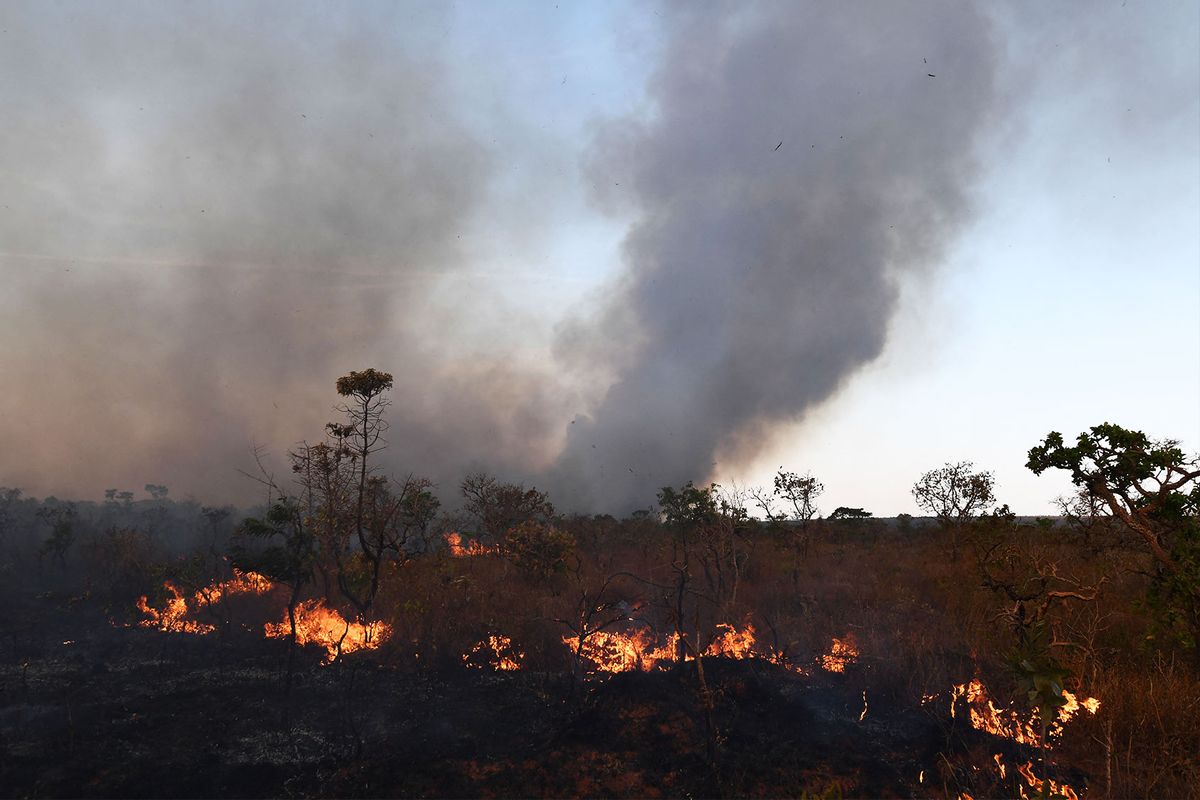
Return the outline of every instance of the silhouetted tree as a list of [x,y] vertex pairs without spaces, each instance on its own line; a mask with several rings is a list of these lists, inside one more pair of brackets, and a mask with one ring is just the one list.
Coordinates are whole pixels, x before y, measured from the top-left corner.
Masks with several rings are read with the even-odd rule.
[[912,494],[918,507],[934,516],[942,527],[951,534],[951,560],[958,561],[958,535],[972,518],[982,513],[995,502],[994,491],[994,475],[990,472],[976,471],[973,462],[969,462],[946,463],[943,467],[924,473],[912,487]]
[[555,512],[547,494],[534,488],[526,488],[521,484],[502,483],[493,476],[483,472],[475,472],[465,478],[460,488],[464,501],[464,510],[476,519],[482,533],[499,540],[511,529],[524,523],[534,521],[548,523],[553,519]]
[[1078,436],[1074,446],[1068,446],[1059,432],[1051,432],[1041,444],[1030,449],[1027,467],[1037,475],[1050,468],[1068,470],[1073,483],[1104,503],[1111,513],[1141,538],[1157,565],[1150,599],[1166,625],[1175,631],[1184,645],[1192,650],[1200,667],[1200,459],[1186,456],[1176,440],[1153,441],[1143,433],[1105,422]]

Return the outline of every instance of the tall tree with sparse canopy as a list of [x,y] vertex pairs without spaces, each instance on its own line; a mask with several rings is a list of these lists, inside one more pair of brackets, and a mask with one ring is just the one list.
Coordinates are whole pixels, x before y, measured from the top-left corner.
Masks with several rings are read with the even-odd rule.
[[346,415],[347,423],[331,423],[327,426],[332,434],[344,441],[359,462],[359,472],[356,529],[361,545],[367,547],[364,535],[363,512],[370,470],[369,457],[383,447],[382,436],[388,426],[383,417],[383,412],[391,403],[382,394],[393,387],[393,375],[370,368],[360,372],[353,371],[337,380],[336,387],[338,394],[349,399],[337,409]]
[[952,559],[958,561],[958,534],[973,518],[981,514],[995,502],[993,473],[985,471],[976,471],[973,462],[965,461],[956,463],[947,463],[941,467],[924,473],[913,486],[912,494],[918,507],[934,516],[942,527],[950,532],[951,538]]

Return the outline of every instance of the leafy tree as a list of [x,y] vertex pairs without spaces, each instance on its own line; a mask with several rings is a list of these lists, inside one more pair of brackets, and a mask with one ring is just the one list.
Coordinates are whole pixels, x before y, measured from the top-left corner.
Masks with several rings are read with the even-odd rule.
[[545,579],[552,573],[564,571],[576,545],[574,537],[556,527],[533,520],[529,520],[507,530],[503,545],[504,555],[523,571],[539,579]]
[[169,490],[167,486],[158,484],[145,484],[144,489],[151,497],[154,501],[161,501],[165,499],[169,493]]
[[659,506],[663,520],[668,526],[677,528],[698,525],[718,514],[717,484],[706,487],[697,487],[690,481],[678,490],[672,487],[663,487],[657,496]]
[[789,516],[805,525],[820,514],[816,503],[817,499],[823,494],[825,486],[809,472],[801,475],[780,469],[774,479],[774,495],[782,499],[792,507]]
[[[297,647],[297,621],[296,612],[304,587],[311,581],[316,554],[316,541],[311,529],[306,523],[301,507],[293,500],[281,498],[271,504],[263,518],[250,517],[242,522],[232,547],[233,562],[240,570],[256,572],[290,588],[287,609],[290,628],[288,661],[285,689],[285,725],[290,723],[290,699],[294,673],[295,654]],[[250,542],[255,541],[266,545],[250,546]]]
[[952,559],[958,561],[958,534],[975,517],[981,514],[995,502],[993,472],[976,471],[973,462],[946,463],[943,467],[924,473],[912,487],[912,494],[918,507],[934,516],[938,522],[951,536]]
[[64,570],[66,565],[66,556],[76,539],[75,523],[76,519],[76,512],[73,504],[69,503],[61,504],[48,502],[54,498],[47,498],[46,504],[37,511],[37,515],[51,525],[51,533],[42,546],[38,554],[43,557],[50,555]]
[[1073,483],[1101,501],[1109,511],[1142,540],[1157,564],[1150,599],[1160,613],[1160,618],[1196,656],[1200,665],[1200,552],[1200,459],[1186,456],[1175,440],[1153,441],[1143,433],[1105,422],[1078,436],[1074,445],[1069,447],[1060,433],[1052,431],[1042,443],[1030,449],[1027,467],[1037,475],[1050,468],[1068,470]]
[[1047,768],[1045,755],[1049,729],[1060,709],[1068,703],[1064,693],[1064,683],[1071,673],[1059,663],[1052,653],[1048,628],[1043,620],[1039,621],[1025,628],[1016,648],[1007,655],[1006,663],[1016,679],[1019,688],[1025,693],[1028,703],[1036,713],[1039,721],[1039,759],[1043,774],[1043,790],[1037,796],[1048,796]]
[[370,456],[384,446],[382,436],[388,427],[382,413],[390,403],[382,394],[393,387],[393,375],[370,368],[361,372],[352,371],[336,381],[338,395],[348,398],[347,402],[338,408],[348,420],[344,423],[330,423],[327,428],[349,451],[358,463],[358,495],[355,519],[358,536],[365,550],[364,529],[364,511],[367,498],[368,475],[371,471]]
[[[781,469],[777,472],[771,493],[761,488],[750,490],[749,495],[763,512],[772,529],[781,534],[791,549],[793,584],[799,584],[799,562],[808,555],[811,522],[820,514],[816,502],[825,489],[824,485],[809,472],[802,475]],[[780,511],[775,511],[775,502],[783,502],[784,508]]]
[[841,520],[863,520],[873,517],[872,513],[861,508],[855,507],[839,507],[830,514],[829,519],[834,521]]
[[0,546],[6,543],[8,531],[12,523],[13,512],[22,495],[22,489],[16,488],[0,487]]
[[483,472],[476,472],[466,477],[460,487],[464,500],[464,510],[476,519],[483,533],[495,539],[500,539],[512,528],[533,521],[548,523],[554,518],[555,510],[546,493],[533,488],[526,489],[523,485],[500,482],[493,476]]
[[[701,651],[700,642],[690,643],[685,632],[687,597],[706,601],[717,612],[719,622],[727,617],[736,599],[747,557],[743,544],[749,519],[741,492],[725,492],[718,484],[698,488],[690,481],[678,489],[664,486],[658,494],[660,513],[671,536],[670,565],[675,578],[670,597],[670,614],[678,639],[677,658],[682,660],[689,648]],[[697,565],[705,580],[705,587],[694,588],[693,564]],[[694,629],[699,630],[699,612],[697,608]]]

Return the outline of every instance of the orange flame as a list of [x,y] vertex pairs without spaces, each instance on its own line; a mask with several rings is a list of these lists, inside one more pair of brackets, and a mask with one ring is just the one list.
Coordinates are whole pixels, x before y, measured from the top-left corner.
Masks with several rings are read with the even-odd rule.
[[704,655],[709,656],[721,656],[740,659],[756,657],[756,637],[753,625],[747,624],[744,630],[739,631],[732,625],[725,623],[721,623],[716,626],[721,632],[706,649]]
[[[955,685],[952,690],[950,713],[954,718],[959,698],[965,699],[968,706],[971,724],[974,728],[1024,744],[1037,745],[1039,741],[1037,712],[1031,712],[1028,719],[1023,719],[1014,709],[998,709],[984,686],[977,677],[965,684]],[[1067,703],[1058,709],[1057,717],[1048,728],[1047,735],[1051,740],[1061,736],[1065,724],[1075,717],[1081,708],[1094,715],[1100,709],[1100,701],[1095,698],[1086,698],[1081,701],[1071,692],[1064,690],[1063,696]]]
[[141,596],[137,602],[137,608],[149,618],[138,623],[142,627],[153,628],[166,632],[174,632],[198,634],[207,634],[215,630],[214,626],[186,619],[189,613],[188,602],[178,588],[170,582],[166,582],[163,587],[169,595],[162,610],[149,606],[147,596]]
[[[1019,797],[1028,800],[1031,796],[1026,789],[1032,789],[1038,798],[1047,796],[1064,798],[1064,800],[1081,800],[1082,796],[1078,791],[1068,784],[1058,782],[1051,780],[1044,781],[1035,776],[1032,762],[1027,761],[1024,765],[1017,766],[1016,771],[1023,783],[1017,786]],[[1007,775],[1007,770],[1001,754],[997,753],[993,757],[1001,779],[1005,779]]]
[[[1066,800],[1080,800],[1080,795],[1074,788],[1067,784],[1061,784],[1049,779],[1044,781],[1035,777],[1031,761],[1018,767],[1017,771],[1029,787],[1038,793],[1038,797],[1046,796],[1057,797],[1062,797]],[[1020,797],[1025,798],[1029,797],[1025,791],[1025,787],[1020,787]],[[1048,791],[1043,791],[1044,785]]]
[[847,634],[844,639],[833,637],[830,652],[821,657],[820,664],[823,669],[829,672],[841,673],[845,671],[847,666],[856,662],[859,655],[859,651],[854,638],[852,634]]
[[657,646],[651,633],[645,630],[639,630],[632,633],[601,631],[590,634],[579,648],[580,638],[565,636],[561,640],[574,652],[578,651],[582,657],[592,662],[599,671],[613,673],[629,671],[649,671],[661,662],[674,660],[678,637],[671,633],[665,645]]
[[463,663],[470,668],[477,668],[482,669],[485,664],[493,669],[500,671],[513,671],[521,669],[525,654],[517,648],[509,637],[501,635],[491,635],[479,642],[467,653],[462,656]]
[[[173,583],[165,582],[164,587],[169,596],[163,609],[151,608],[145,595],[137,601],[137,607],[149,618],[140,622],[141,626],[168,632],[179,632],[203,635],[215,631],[215,626],[187,619],[199,606],[211,606],[231,596],[247,594],[261,595],[271,591],[275,586],[269,579],[255,572],[242,572],[234,568],[233,578],[197,590],[189,601]],[[327,655],[326,663],[332,662],[340,654],[365,649],[375,649],[391,635],[391,627],[384,622],[364,623],[347,621],[337,611],[327,608],[321,600],[308,600],[296,607],[298,644],[315,643],[326,649]],[[286,612],[282,622],[265,624],[263,633],[270,639],[290,636],[291,627]]]
[[[296,624],[297,644],[316,644],[326,650],[326,663],[331,663],[342,654],[368,649],[377,649],[381,643],[389,638],[392,632],[391,626],[381,621],[367,623],[348,621],[337,611],[326,606],[320,598],[302,602],[296,609]],[[265,624],[264,633],[269,638],[283,638],[291,635],[291,624],[285,613],[282,622]]]
[[164,588],[169,595],[165,607],[160,610],[149,605],[147,596],[141,596],[137,602],[138,609],[149,618],[138,623],[141,627],[153,628],[167,632],[179,632],[203,635],[215,631],[215,626],[186,619],[198,606],[211,606],[226,597],[242,594],[264,594],[273,588],[272,581],[257,573],[234,570],[232,579],[199,589],[193,594],[190,603],[176,585],[169,581],[164,583]]
[[452,557],[459,558],[499,553],[499,547],[486,547],[477,540],[470,540],[467,545],[463,545],[463,536],[457,532],[446,532],[443,536]]
[[[574,652],[578,649],[581,656],[594,664],[597,671],[613,673],[629,671],[650,671],[660,664],[676,661],[680,636],[673,632],[660,643],[649,630],[638,630],[631,633],[600,631],[590,635],[579,650],[579,636],[563,636],[562,641]],[[766,660],[801,674],[808,674],[804,668],[789,664],[782,654],[758,643],[753,625],[747,624],[742,630],[729,623],[718,623],[716,636],[704,650],[703,656],[742,659],[758,658]],[[684,660],[692,660],[694,656],[687,654]]]

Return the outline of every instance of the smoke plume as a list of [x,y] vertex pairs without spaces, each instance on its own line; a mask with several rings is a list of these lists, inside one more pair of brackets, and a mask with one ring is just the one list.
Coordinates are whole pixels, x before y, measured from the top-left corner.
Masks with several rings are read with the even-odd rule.
[[560,507],[620,511],[649,504],[657,487],[708,477],[715,462],[746,460],[777,425],[823,401],[883,348],[901,277],[934,265],[969,216],[976,146],[994,105],[994,47],[986,20],[969,4],[680,4],[663,12],[661,56],[649,82],[650,112],[600,123],[582,161],[597,204],[631,220],[621,274],[598,302],[576,308],[552,336],[545,321],[526,318],[480,269],[480,224],[491,217],[535,240],[540,203],[504,204],[504,192],[556,202],[535,169],[512,170],[477,123],[487,111],[464,108],[455,73],[488,66],[455,64],[439,37],[451,10],[389,4],[326,8],[289,4],[15,5],[0,7],[0,95],[7,119],[0,132],[0,361],[7,387],[1,398],[0,484],[80,496],[160,482],[210,501],[249,499],[257,491],[235,469],[252,467],[250,444],[268,445],[276,460],[293,442],[321,435],[337,375],[371,366],[394,373],[390,467],[432,476],[450,490],[465,470],[480,466],[549,487]]
[[711,7],[687,5],[672,16],[663,59],[650,84],[654,111],[649,119],[612,121],[600,135],[589,166],[603,201],[636,217],[624,245],[625,273],[600,312],[565,333],[560,346],[609,367],[616,378],[591,416],[575,422],[557,474],[576,494],[600,508],[648,506],[657,487],[706,478],[720,459],[736,462],[753,455],[774,426],[829,398],[854,371],[880,354],[895,307],[900,276],[933,266],[968,217],[977,143],[994,103],[993,45],[986,20],[968,3],[729,5],[716,14]]

